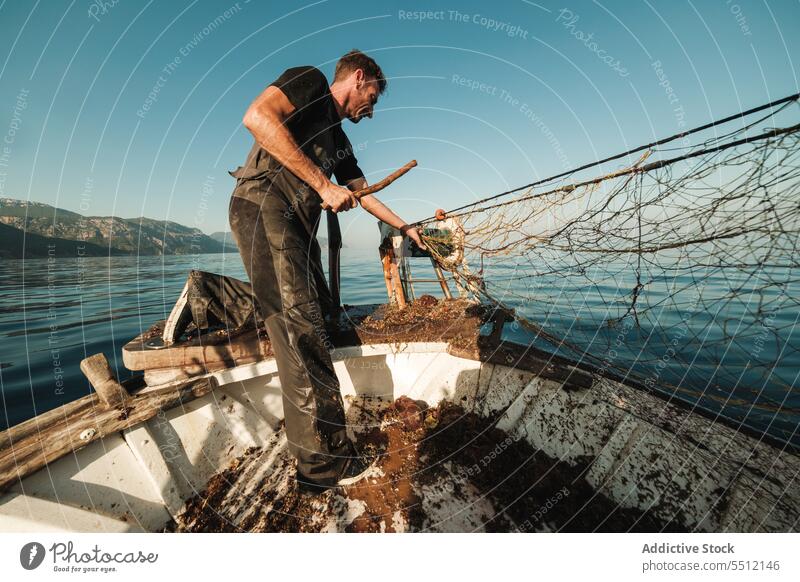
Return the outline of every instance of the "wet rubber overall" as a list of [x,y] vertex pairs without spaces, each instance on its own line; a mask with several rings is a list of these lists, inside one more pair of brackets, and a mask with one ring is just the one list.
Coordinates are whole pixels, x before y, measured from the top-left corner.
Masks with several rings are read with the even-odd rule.
[[[329,353],[332,345],[325,329],[325,317],[334,307],[321,263],[321,250],[316,238],[321,212],[321,198],[310,186],[282,166],[255,142],[244,165],[229,173],[238,179],[229,206],[229,221],[273,349],[281,383],[286,432],[290,451],[297,459],[298,479],[322,485],[335,484],[348,457],[355,453],[346,433],[345,418],[340,388]],[[334,174],[340,184],[362,176],[332,103],[327,82],[319,71],[310,66],[286,70],[273,85],[279,86],[295,106],[297,114],[286,123],[302,150],[329,176]]]

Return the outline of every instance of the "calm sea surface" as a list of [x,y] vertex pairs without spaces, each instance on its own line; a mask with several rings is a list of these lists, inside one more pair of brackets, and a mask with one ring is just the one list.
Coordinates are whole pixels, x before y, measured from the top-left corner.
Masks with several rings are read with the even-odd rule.
[[[122,364],[121,349],[123,345],[169,314],[186,280],[188,272],[194,268],[248,280],[239,254],[210,254],[196,256],[134,257],[17,260],[0,261],[0,422],[1,430],[92,392],[79,367],[80,360],[90,355],[103,351],[121,380],[132,375]],[[351,304],[386,302],[386,289],[377,250],[346,249],[342,253],[342,301]]]
[[[166,318],[179,294],[189,271],[194,268],[247,279],[238,253],[194,256],[138,257],[0,261],[0,430],[92,392],[78,367],[83,358],[98,352],[105,353],[120,379],[132,374],[122,365],[121,348],[128,341],[149,328],[155,321]],[[800,445],[797,433],[800,404],[794,381],[800,362],[784,361],[777,372],[785,381],[768,384],[753,395],[751,390],[738,392],[732,397],[723,398],[707,389],[706,382],[693,391],[691,377],[684,368],[666,371],[673,374],[681,371],[682,389],[675,397],[735,420],[745,426],[766,432],[778,439]],[[342,249],[342,301],[349,304],[377,303],[386,301],[386,291],[377,250]],[[592,320],[607,317],[607,306],[593,302],[588,289],[582,317],[570,329],[579,331],[585,326],[590,348],[596,328]],[[507,336],[518,342],[529,343],[535,340],[526,330],[507,329]],[[630,357],[635,357],[637,341],[648,341],[634,333],[627,340]],[[441,296],[437,285],[417,285],[417,294],[428,292]],[[563,281],[553,281],[550,290],[563,297]],[[555,319],[570,312],[555,305],[549,317]],[[417,276],[431,277],[429,262],[420,258],[419,265],[426,270]],[[545,349],[553,349],[539,339],[534,344]],[[561,321],[557,327],[573,323]]]

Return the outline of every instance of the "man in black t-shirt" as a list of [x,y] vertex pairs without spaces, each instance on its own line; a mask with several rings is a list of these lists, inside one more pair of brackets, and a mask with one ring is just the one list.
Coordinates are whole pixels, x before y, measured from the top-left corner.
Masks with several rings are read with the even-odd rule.
[[297,459],[298,484],[314,490],[353,483],[364,476],[369,467],[346,435],[343,402],[329,352],[330,345],[324,324],[325,314],[335,308],[324,276],[316,234],[323,205],[334,213],[361,206],[382,221],[400,230],[424,249],[417,230],[406,223],[371,194],[356,200],[352,193],[368,186],[340,122],[346,117],[355,124],[365,117],[372,118],[374,106],[387,83],[379,66],[369,56],[354,50],[339,59],[332,86],[318,69],[308,66],[286,69],[250,106],[242,120],[255,139],[244,166],[230,173],[237,178],[229,209],[230,225],[252,285],[275,355],[282,387],[285,426],[290,450]]

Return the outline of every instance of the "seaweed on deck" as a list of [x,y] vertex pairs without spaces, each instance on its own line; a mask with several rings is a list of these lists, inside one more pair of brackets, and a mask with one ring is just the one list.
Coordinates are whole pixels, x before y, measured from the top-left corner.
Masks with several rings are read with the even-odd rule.
[[524,441],[495,428],[493,418],[484,418],[446,400],[433,408],[403,396],[392,403],[370,399],[352,403],[347,418],[360,449],[378,456],[377,468],[371,476],[344,490],[331,490],[315,495],[299,493],[294,482],[294,461],[285,446],[285,436],[281,429],[265,449],[251,449],[210,480],[205,490],[187,502],[184,513],[178,518],[175,530],[185,532],[466,531],[506,532],[565,531],[573,532],[682,531],[686,529],[677,520],[667,524],[647,512],[621,507],[591,487],[584,477],[587,464],[572,465],[549,457]]

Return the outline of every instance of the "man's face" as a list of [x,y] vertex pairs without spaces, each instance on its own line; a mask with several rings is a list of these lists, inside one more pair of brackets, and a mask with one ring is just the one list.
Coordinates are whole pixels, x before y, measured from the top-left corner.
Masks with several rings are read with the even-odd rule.
[[347,114],[349,119],[354,123],[358,123],[362,118],[367,117],[372,118],[374,107],[378,99],[378,87],[375,81],[371,81],[361,75],[357,75],[356,85],[353,89]]

